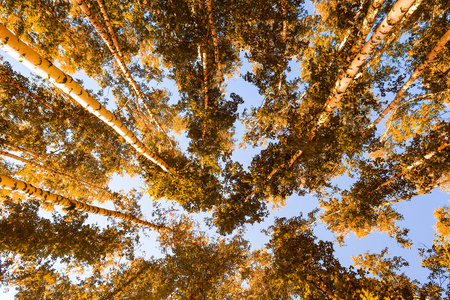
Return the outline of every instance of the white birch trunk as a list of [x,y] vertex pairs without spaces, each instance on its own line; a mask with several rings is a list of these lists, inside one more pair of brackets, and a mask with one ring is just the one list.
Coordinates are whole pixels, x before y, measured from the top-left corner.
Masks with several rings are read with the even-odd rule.
[[138,152],[156,164],[166,172],[171,173],[167,164],[160,158],[149,150],[121,121],[114,115],[93,98],[70,76],[64,73],[51,62],[40,55],[20,40],[3,25],[0,22],[0,48],[34,72],[43,78],[48,80],[65,93],[71,97],[83,107],[103,121],[112,128],[132,146]]
[[353,60],[345,72],[340,76],[335,85],[330,96],[325,105],[324,111],[320,115],[318,122],[311,134],[314,136],[317,131],[328,119],[332,111],[337,107],[345,92],[362,65],[375,49],[402,18],[414,2],[414,0],[398,0],[394,5],[386,17],[375,31],[369,41],[364,46]]
[[158,225],[142,220],[130,215],[119,212],[101,208],[83,203],[79,201],[71,199],[46,191],[24,182],[4,175],[0,175],[0,188],[23,193],[41,200],[50,202],[56,205],[60,205],[70,209],[72,208],[84,212],[97,214],[110,217],[114,217],[133,222],[156,230],[163,229],[163,226]]

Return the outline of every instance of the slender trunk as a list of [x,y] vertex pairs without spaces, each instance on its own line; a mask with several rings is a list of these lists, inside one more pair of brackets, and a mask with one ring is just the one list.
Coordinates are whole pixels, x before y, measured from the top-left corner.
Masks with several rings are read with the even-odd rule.
[[[308,140],[313,140],[321,126],[326,122],[334,109],[339,103],[346,90],[361,66],[379,44],[390,31],[402,18],[414,2],[414,0],[398,0],[394,5],[386,17],[375,31],[369,41],[363,47],[342,76],[338,80],[330,96],[325,105],[324,111],[321,113],[317,122],[311,131],[308,136]],[[299,149],[294,154],[287,164],[290,168],[302,154],[303,150]],[[268,177],[268,181],[280,170],[287,165],[283,163],[272,170]],[[377,4],[381,5],[381,0],[374,0],[372,6],[373,10],[378,6],[373,4]],[[368,18],[368,22],[376,17],[375,11],[370,10],[371,18]],[[249,198],[255,194],[255,189],[247,196],[244,201],[248,201]]]
[[374,122],[369,125],[368,130],[373,128],[402,100],[406,92],[416,80],[428,66],[437,55],[445,46],[445,45],[450,39],[450,28],[440,39],[430,53],[429,53],[424,62],[423,62],[418,66],[410,77],[408,81],[404,84],[398,92],[395,97],[378,117]]
[[[114,30],[111,23],[107,12],[104,4],[103,0],[97,0],[97,3],[99,7],[107,29],[109,33],[109,37],[111,38],[114,47],[117,52],[118,57],[119,57],[122,62],[123,68],[124,70],[128,71],[126,66],[123,62],[123,54],[121,50],[121,48],[119,44]],[[76,3],[79,5],[81,4]]]
[[203,67],[203,74],[204,94],[204,101],[205,117],[203,122],[202,135],[202,140],[203,146],[205,145],[205,141],[207,128],[207,119],[209,108],[209,95],[208,78],[208,74],[207,57],[206,50],[205,48],[205,52],[202,53]]
[[[131,75],[124,61],[122,53],[120,47],[113,29],[110,22],[105,8],[102,1],[98,0],[99,5],[104,19],[110,35],[105,31],[93,13],[89,8],[84,0],[72,0],[72,2],[80,8],[86,15],[91,23],[97,31],[103,40],[107,45],[114,57],[119,67],[126,79],[132,87],[135,94],[138,99],[140,99],[144,106],[152,121],[156,124],[158,129],[168,138],[173,147],[172,143],[159,122],[156,118],[153,112],[146,102],[146,98]],[[139,106],[139,103],[136,105]]]
[[[36,153],[30,150],[25,149],[15,145],[0,137],[0,144],[8,147],[15,151],[19,151],[20,152],[25,153],[39,160],[43,160],[42,157],[44,155]],[[47,158],[46,156],[45,159]]]
[[213,40],[214,49],[215,57],[215,61],[216,61],[220,79],[219,80],[220,84],[222,84],[224,80],[223,75],[222,65],[221,65],[219,48],[218,37],[214,22],[212,10],[211,0],[206,0],[206,4],[208,13],[208,19],[210,27]]
[[[7,75],[0,73],[0,78],[2,79],[10,85],[22,92],[26,94],[33,99],[51,109],[54,113],[72,121],[75,125],[80,121],[75,119],[73,115],[68,113],[65,111],[50,103],[25,87],[19,82]],[[117,147],[115,146],[109,141],[102,136],[98,136],[102,141],[107,143],[111,145],[117,151]],[[87,129],[88,133],[94,134],[92,131]],[[60,94],[64,96],[63,92]]]
[[[366,21],[371,14],[371,10],[375,8],[376,9],[378,10],[377,3],[377,2],[381,2],[380,7],[384,0],[374,0],[371,4],[364,20],[362,28],[359,29],[360,33],[360,40],[364,35],[364,39],[365,39],[368,33],[363,33],[365,27],[368,27],[368,25],[367,21]],[[338,48],[338,52],[341,52],[344,48],[350,37],[355,28],[355,26],[353,26],[348,29],[346,34],[344,38],[340,44]],[[364,3],[364,1],[360,1],[360,6],[358,10],[358,12],[354,19],[354,24],[358,23],[359,16],[361,15],[363,9]],[[354,54],[354,51],[349,52]],[[371,27],[373,25],[370,25],[370,29]],[[377,11],[375,14],[376,15]],[[356,45],[355,43],[354,46]]]
[[384,0],[374,0],[371,4],[365,18],[364,19],[361,28],[359,29],[360,31],[359,37],[355,43],[353,45],[350,51],[350,55],[357,55],[360,51],[366,39],[372,28],[377,15],[384,2]]
[[397,179],[403,175],[407,172],[423,163],[427,160],[433,157],[434,155],[450,145],[450,142],[446,142],[439,146],[436,150],[431,152],[426,155],[421,159],[416,161],[410,165],[405,168],[401,169],[403,170],[385,182],[380,185],[374,190],[369,193],[375,192],[384,186],[391,184],[393,181]]
[[87,93],[81,86],[68,75],[63,72],[46,59],[41,56],[28,46],[22,42],[2,24],[0,24],[0,48],[22,63],[27,67],[42,77],[51,81],[55,86],[63,91],[70,96],[82,106],[110,126],[134,148],[141,154],[156,164],[166,172],[171,173],[167,164],[160,158],[149,150],[121,121]]
[[116,198],[115,194],[99,186],[81,179],[79,179],[73,176],[55,170],[49,167],[41,165],[42,164],[37,163],[34,161],[28,160],[10,153],[6,152],[0,150],[0,156],[8,157],[14,159],[42,170],[46,171],[55,175],[60,176],[75,182],[83,186],[87,186],[101,192],[102,193],[108,194],[109,197]]
[[[351,82],[354,75],[373,50],[383,39],[393,27],[401,19],[405,12],[412,4],[415,0],[398,0],[387,16],[376,30],[369,41],[365,45],[346,70],[345,75],[339,78],[333,91],[326,103],[324,111],[321,113],[317,122],[307,137],[310,141],[314,139],[319,129],[328,119],[334,109],[339,103],[346,89]],[[294,163],[302,154],[304,150],[298,149],[289,161],[287,166],[291,167]],[[272,178],[278,171],[286,166],[286,164],[282,164],[271,172],[268,179]],[[374,3],[379,3],[379,1],[375,0]],[[376,15],[371,17],[375,18]]]
[[[396,105],[387,121],[385,127],[386,127],[385,131],[381,136],[379,141],[384,142],[387,138],[388,133],[392,125],[393,121],[393,117],[395,116],[396,112],[400,107],[409,103],[423,99],[427,100],[429,101],[433,100],[433,97],[435,97],[441,94],[448,92],[450,90],[445,90],[443,91],[434,93],[430,92],[420,95]],[[427,97],[431,97],[427,99],[426,99]]]
[[[282,6],[282,13],[283,17],[282,28],[282,43],[284,47],[283,58],[285,60],[288,52],[287,37],[287,17],[286,0],[283,0],[281,4]],[[277,96],[279,96],[280,95],[283,78],[283,72],[280,72],[279,77],[279,82],[277,90]]]
[[71,199],[46,191],[24,182],[4,175],[0,175],[0,188],[1,188],[13,191],[18,191],[41,200],[50,202],[54,204],[63,206],[67,209],[76,209],[83,212],[97,214],[105,216],[118,218],[142,225],[157,230],[165,229],[163,226],[154,224],[137,218],[133,216],[119,212],[101,208],[83,203],[79,201]]

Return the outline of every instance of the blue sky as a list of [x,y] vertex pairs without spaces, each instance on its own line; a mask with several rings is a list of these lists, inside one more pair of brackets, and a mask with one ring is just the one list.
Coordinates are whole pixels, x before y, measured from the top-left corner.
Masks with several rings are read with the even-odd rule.
[[[430,247],[434,238],[434,226],[436,221],[433,215],[434,209],[441,206],[448,205],[449,195],[437,189],[430,194],[418,196],[409,201],[404,201],[395,205],[398,211],[403,214],[405,219],[400,224],[410,230],[409,236],[413,242],[411,249],[406,249],[399,246],[394,239],[389,238],[386,234],[374,233],[367,237],[358,240],[353,234],[346,241],[346,245],[342,247],[335,244],[336,255],[345,266],[351,266],[351,256],[361,254],[367,251],[380,253],[383,248],[388,247],[391,256],[402,256],[410,263],[410,267],[403,269],[405,273],[413,279],[417,279],[423,282],[428,274],[427,270],[422,268],[418,254],[418,248],[425,247]],[[251,243],[254,249],[262,247],[268,241],[268,237],[261,233],[261,229],[266,229],[273,224],[275,217],[292,217],[301,212],[305,215],[318,206],[318,200],[309,195],[301,197],[294,194],[287,202],[286,206],[278,210],[274,210],[266,220],[260,224],[246,225],[247,232],[246,237]],[[234,92],[242,96],[245,102],[240,109],[240,113],[244,107],[258,106],[263,102],[255,87],[245,82],[242,77],[230,79],[227,83],[227,93]],[[111,182],[110,186],[112,190],[143,188],[143,182],[138,178],[132,178],[115,176]],[[232,158],[247,166],[255,154],[259,153],[260,149],[248,147],[244,149],[236,149]],[[149,255],[159,255],[154,242],[154,234],[150,233],[150,238],[145,239],[142,249]],[[320,223],[314,230],[319,239],[334,241],[333,234],[326,230]],[[16,71],[28,76],[29,71],[6,55],[0,52],[13,66]],[[146,216],[151,216],[151,200],[146,195],[142,200],[142,211]],[[158,86],[168,88],[172,94],[172,101],[176,101],[178,94],[174,85],[168,80]],[[75,76],[85,81],[84,87],[90,89],[96,89],[95,83],[81,74]],[[245,129],[239,122],[236,126],[236,133],[237,145],[241,140]],[[350,183],[347,177],[335,179],[340,186],[346,186]],[[182,149],[186,149],[187,140],[182,136],[178,138]],[[90,221],[102,223],[107,222],[105,217],[93,217]],[[2,300],[13,299],[13,291],[1,296]],[[209,214],[197,214],[196,219],[203,224],[203,218]],[[249,67],[245,61],[240,74],[244,74]],[[293,67],[293,76],[298,76],[298,70]],[[393,96],[388,94],[388,100]],[[101,205],[107,208],[113,207]]]

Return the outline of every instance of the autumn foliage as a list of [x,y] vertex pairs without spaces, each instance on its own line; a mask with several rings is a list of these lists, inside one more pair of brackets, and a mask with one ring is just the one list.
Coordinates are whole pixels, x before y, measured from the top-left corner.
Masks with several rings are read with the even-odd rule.
[[[316,225],[322,223],[341,246],[351,234],[361,239],[375,232],[386,234],[404,248],[414,244],[401,222],[405,217],[397,204],[439,188],[448,190],[450,173],[450,67],[450,8],[447,0],[316,0],[141,0],[131,1],[91,0],[54,1],[46,0],[5,0],[0,7],[0,206],[0,286],[16,288],[16,299],[450,299],[450,207],[436,207],[435,241],[420,250],[420,259],[430,276],[422,283],[402,273],[408,262],[399,256],[390,256],[387,248],[380,253],[364,253],[353,258],[354,266],[344,266],[335,255],[334,243],[317,238]],[[317,198],[318,207],[306,216],[292,211],[290,218],[278,218],[266,229],[267,243],[259,249],[250,244],[245,230],[269,217],[271,208],[282,208],[292,198],[307,195]],[[119,176],[139,178],[143,184],[118,191],[110,182]],[[150,235],[160,254],[142,255],[140,241]],[[154,209],[150,212],[143,196],[153,200]],[[207,217],[199,222],[198,212]]]

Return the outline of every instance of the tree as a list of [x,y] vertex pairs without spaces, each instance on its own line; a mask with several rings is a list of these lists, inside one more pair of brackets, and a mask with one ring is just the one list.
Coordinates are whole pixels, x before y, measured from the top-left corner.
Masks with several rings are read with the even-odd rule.
[[63,197],[35,187],[30,184],[2,175],[0,175],[0,186],[4,189],[10,190],[14,192],[18,191],[26,194],[29,196],[35,197],[43,201],[47,201],[53,204],[64,206],[65,210],[69,210],[76,209],[80,211],[119,218],[133,222],[156,230],[162,229],[163,227],[146,221],[140,220],[136,217],[119,212],[101,208],[86,204],[82,202],[75,200]]
[[[317,0],[252,0],[140,0],[136,1],[82,0],[59,2],[44,0],[4,0],[0,8],[0,48],[13,57],[5,56],[0,67],[0,228],[7,233],[0,238],[0,275],[2,286],[17,286],[16,298],[103,299],[439,299],[448,297],[448,207],[436,207],[436,236],[421,253],[422,264],[431,274],[424,284],[402,273],[409,262],[385,249],[379,253],[368,252],[355,257],[353,267],[344,266],[335,255],[333,243],[317,238],[314,225],[322,221],[342,245],[350,233],[362,238],[375,231],[384,232],[405,247],[412,245],[399,203],[438,188],[449,188],[449,145],[448,98],[450,89],[448,33],[449,8],[446,0]],[[270,216],[268,206],[283,208],[290,197],[308,194],[318,198],[319,207],[306,218],[292,211],[265,230],[268,242],[259,249],[251,248],[244,230]],[[111,178],[124,174],[142,179],[140,190],[112,192]],[[143,232],[137,224],[155,229],[153,239],[161,253],[146,255],[138,247]],[[156,203],[151,221],[144,221],[143,193]],[[236,81],[255,88],[260,98],[230,88]],[[246,145],[255,148],[253,157],[241,157],[233,150]],[[92,212],[109,216],[109,224],[93,225]],[[190,214],[202,212],[205,224],[192,221]],[[17,71],[22,63],[40,76]],[[115,206],[105,210],[100,204]]]
[[38,74],[44,78],[49,78],[54,85],[69,95],[87,110],[95,115],[110,126],[140,153],[162,168],[164,171],[169,172],[168,167],[162,160],[148,149],[139,140],[118,118],[107,110],[93,98],[77,83],[70,77],[56,67],[49,61],[42,57],[14,36],[11,32],[6,29],[3,24],[0,24],[2,49],[19,60],[24,57],[24,62],[31,70],[35,70]]

